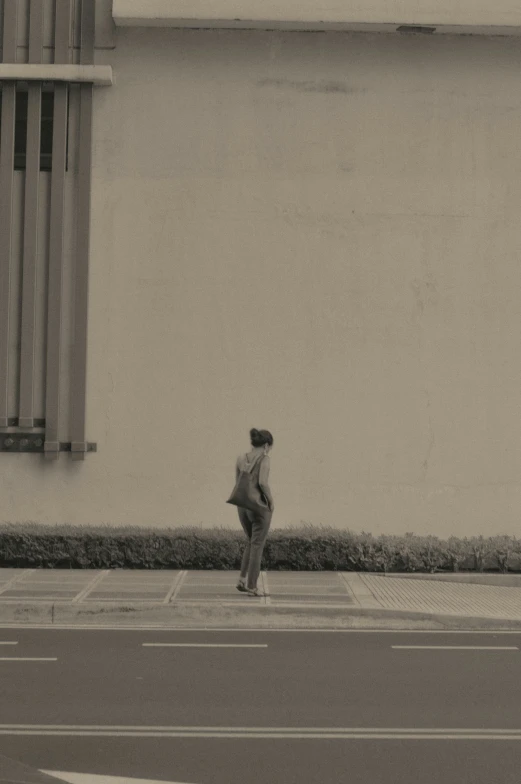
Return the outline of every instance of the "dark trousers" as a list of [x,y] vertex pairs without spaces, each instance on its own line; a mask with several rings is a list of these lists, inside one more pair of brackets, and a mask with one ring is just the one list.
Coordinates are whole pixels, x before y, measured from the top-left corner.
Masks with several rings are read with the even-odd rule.
[[247,579],[246,584],[248,588],[253,589],[257,588],[257,583],[259,575],[263,550],[265,545],[271,522],[272,514],[267,508],[266,511],[253,512],[239,507],[238,512],[240,521],[248,540],[243,554],[241,566],[241,579]]

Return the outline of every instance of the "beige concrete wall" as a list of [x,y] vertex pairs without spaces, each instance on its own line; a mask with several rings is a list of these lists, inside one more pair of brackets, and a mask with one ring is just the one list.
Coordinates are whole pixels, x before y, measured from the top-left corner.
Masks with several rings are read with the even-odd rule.
[[456,0],[331,0],[264,0],[260,3],[256,0],[113,0],[113,16],[117,25],[190,26],[191,22],[211,26],[261,26],[268,21],[272,27],[287,27],[310,26],[315,29],[330,25],[349,26],[363,24],[396,26],[401,24],[450,26],[470,28],[493,27],[521,27],[521,8],[516,0]]
[[233,464],[251,426],[271,429],[276,438],[272,467],[276,527],[306,521],[377,532],[458,533],[517,532],[521,498],[520,329],[521,101],[518,88],[521,58],[518,45],[510,39],[422,38],[328,34],[151,30],[118,30],[116,50],[100,53],[97,61],[114,65],[115,87],[97,91],[95,104],[87,438],[99,446],[83,463],[42,464],[36,456],[2,455],[3,518],[16,521],[166,525],[236,525],[235,510],[224,503],[233,483]]

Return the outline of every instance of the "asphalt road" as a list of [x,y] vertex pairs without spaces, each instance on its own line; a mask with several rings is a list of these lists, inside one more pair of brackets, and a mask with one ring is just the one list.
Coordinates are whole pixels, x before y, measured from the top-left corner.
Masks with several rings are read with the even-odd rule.
[[78,774],[201,784],[281,784],[321,782],[399,783],[404,784],[519,782],[521,755],[521,634],[279,632],[40,630],[2,628],[0,632],[0,754],[39,771],[60,772],[75,784],[104,784],[111,779],[84,778]]

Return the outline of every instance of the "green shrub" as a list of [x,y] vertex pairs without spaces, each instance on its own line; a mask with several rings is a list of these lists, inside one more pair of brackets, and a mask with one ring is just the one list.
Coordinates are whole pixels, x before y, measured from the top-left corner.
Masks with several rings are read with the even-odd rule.
[[[204,569],[235,570],[239,568],[244,545],[244,534],[240,529],[187,527],[156,530],[136,527],[114,528],[99,526],[90,528],[69,526],[44,526],[33,523],[0,526],[0,567],[92,569],[122,568],[133,569]],[[296,527],[271,530],[264,552],[262,568],[272,570],[403,572],[434,572],[442,570],[521,570],[521,541],[509,536],[459,538],[452,536],[447,541],[431,536],[419,536],[409,533],[402,536],[374,536],[366,532],[356,533],[325,526],[301,525]]]

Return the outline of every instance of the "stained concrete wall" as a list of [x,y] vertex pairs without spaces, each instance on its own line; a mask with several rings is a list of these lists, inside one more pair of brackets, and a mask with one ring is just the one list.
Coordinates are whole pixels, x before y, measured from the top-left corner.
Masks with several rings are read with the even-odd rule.
[[520,328],[521,99],[518,90],[521,56],[516,40],[369,35],[119,29],[114,51],[98,52],[97,62],[114,65],[115,86],[95,92],[87,438],[99,446],[83,463],[42,464],[37,456],[2,455],[3,518],[16,521],[166,525],[237,525],[235,510],[224,502],[233,484],[233,463],[252,426],[271,429],[275,436],[272,469],[276,527],[305,521],[373,531],[457,534],[516,532],[521,499]]
[[276,27],[311,26],[316,29],[323,25],[399,25],[403,24],[452,26],[469,28],[492,27],[519,27],[521,23],[521,9],[517,0],[457,0],[396,0],[313,0],[264,0],[260,3],[255,0],[113,0],[113,15],[117,25],[163,25],[184,26],[192,22],[212,26],[255,26],[267,21]]

